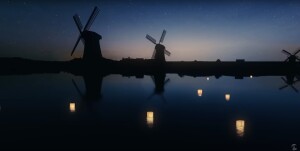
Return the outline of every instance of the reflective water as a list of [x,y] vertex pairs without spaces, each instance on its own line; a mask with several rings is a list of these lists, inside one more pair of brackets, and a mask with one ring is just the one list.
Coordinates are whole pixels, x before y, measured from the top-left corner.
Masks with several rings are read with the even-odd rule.
[[[101,78],[86,78],[63,73],[65,74],[50,74],[15,76],[0,76],[0,97],[0,144],[1,150],[6,148],[17,149],[134,149],[142,150],[177,149],[184,150],[191,149],[202,150],[252,150],[257,149],[274,150],[292,150],[292,144],[300,145],[300,95],[291,86],[285,87],[285,82],[279,77],[258,77],[250,76],[241,80],[233,77],[222,77],[218,79],[214,77],[180,77],[174,74],[152,77],[146,75],[142,78],[130,77],[123,77],[119,75],[111,75]],[[293,85],[297,90],[297,82]]]

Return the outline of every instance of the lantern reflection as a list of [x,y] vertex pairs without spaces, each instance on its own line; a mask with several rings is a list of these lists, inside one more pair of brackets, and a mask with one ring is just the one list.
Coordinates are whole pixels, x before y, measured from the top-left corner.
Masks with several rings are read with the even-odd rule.
[[76,104],[72,102],[69,104],[69,108],[70,112],[75,112],[76,110]]
[[203,90],[202,89],[198,89],[197,92],[198,96],[200,96],[201,97],[203,93]]
[[225,100],[228,101],[230,100],[230,94],[225,94]]
[[146,117],[147,124],[149,128],[152,128],[154,123],[154,112],[150,111],[148,111]]
[[242,137],[244,136],[245,125],[245,121],[243,120],[237,120],[236,123],[236,130],[237,136]]

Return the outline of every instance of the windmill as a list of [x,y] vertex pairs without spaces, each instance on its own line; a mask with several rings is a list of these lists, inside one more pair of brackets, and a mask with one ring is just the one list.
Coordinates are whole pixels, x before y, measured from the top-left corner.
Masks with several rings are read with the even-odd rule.
[[289,86],[296,92],[298,92],[298,91],[294,86],[296,83],[300,81],[300,78],[296,76],[296,80],[294,75],[287,75],[286,78],[282,77],[280,78],[284,81],[285,85],[284,85],[278,89],[281,90]]
[[166,33],[166,30],[163,30],[161,37],[158,44],[157,42],[156,44],[156,40],[154,38],[147,34],[146,37],[146,38],[154,44],[156,45],[152,56],[152,59],[156,59],[154,60],[165,62],[165,53],[168,56],[172,55],[171,54],[170,52],[166,50],[164,45],[160,44],[163,43]]
[[299,61],[300,60],[297,55],[300,51],[300,50],[295,51],[293,54],[285,50],[283,50],[281,51],[289,57],[285,60],[285,62],[289,62],[293,63],[297,61],[298,60]]
[[84,27],[84,29],[82,25],[79,17],[76,13],[73,17],[73,18],[78,29],[80,34],[71,53],[71,57],[72,56],[76,49],[80,40],[83,42],[84,46],[83,60],[88,61],[93,61],[98,60],[103,58],[101,52],[100,43],[99,45],[99,40],[103,37],[95,32],[89,30],[91,26],[99,12],[99,8],[95,7],[86,24]]

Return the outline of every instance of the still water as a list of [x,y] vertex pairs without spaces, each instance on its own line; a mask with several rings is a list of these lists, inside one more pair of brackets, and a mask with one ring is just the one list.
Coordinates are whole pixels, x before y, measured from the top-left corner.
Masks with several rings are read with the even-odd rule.
[[[114,149],[159,150],[163,149],[196,150],[280,150],[292,150],[294,145],[300,145],[300,95],[290,86],[278,89],[286,84],[279,76],[257,77],[251,76],[241,79],[223,76],[219,78],[212,77],[181,77],[176,74],[168,74],[162,78],[147,76],[142,78],[130,77],[123,77],[119,75],[109,75],[92,82],[80,76],[75,76],[71,74],[64,73],[58,74],[23,75],[15,76],[0,76],[0,97],[0,149],[71,149]],[[297,83],[293,86],[297,88]]]

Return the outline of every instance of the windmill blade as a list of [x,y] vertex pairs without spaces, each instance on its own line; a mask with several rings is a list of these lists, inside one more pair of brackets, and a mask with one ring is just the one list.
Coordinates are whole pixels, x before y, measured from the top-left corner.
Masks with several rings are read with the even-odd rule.
[[283,61],[286,62],[290,59],[288,58],[287,58]]
[[299,81],[300,80],[300,76],[296,76],[294,77],[298,80],[295,81]]
[[154,38],[147,34],[146,37],[146,38],[154,44],[156,44],[156,40]]
[[167,101],[163,94],[160,95],[160,96],[164,103],[167,103]]
[[170,79],[169,78],[165,80],[164,85],[165,85],[170,82]]
[[71,57],[72,56],[76,49],[77,45],[78,45],[81,38],[81,35],[79,35],[79,36],[72,51],[71,53]]
[[281,90],[289,86],[287,85],[285,85],[279,88],[279,90]]
[[292,55],[292,54],[285,50],[282,50],[282,52],[288,55]]
[[294,55],[297,55],[300,51],[300,49],[296,51],[295,50]]
[[154,76],[151,76],[151,78],[153,82],[154,84],[155,82]]
[[285,78],[281,77],[281,78],[285,83],[289,83],[288,82]]
[[91,23],[93,17],[97,11],[98,9],[98,7],[95,7],[90,16],[87,23],[86,24],[84,28],[84,30],[87,30],[87,27],[91,25],[92,21]]
[[290,59],[288,58],[287,58],[283,61],[286,62]]
[[296,78],[293,82],[293,85],[297,84],[299,81],[300,80]]
[[82,31],[82,27],[83,28],[82,24],[78,15],[77,14],[73,16],[73,18],[75,22],[76,26],[81,34]]
[[159,43],[163,43],[166,33],[166,30],[163,30]]
[[168,50],[165,50],[164,53],[168,56],[172,55],[171,54]]
[[75,88],[81,97],[83,97],[83,95],[75,81],[72,79],[72,82]]
[[89,30],[94,21],[98,14],[100,10],[99,11],[98,7],[94,14],[91,20],[88,25],[87,24],[86,30]]
[[82,44],[86,43],[83,41],[85,40],[81,38],[81,36],[80,34],[76,42],[74,47],[73,48],[73,49],[71,53],[71,57],[72,56],[76,49],[78,45],[80,40],[84,43]]
[[155,91],[153,91],[153,93],[148,96],[147,100],[149,100],[153,98],[154,95],[155,97]]
[[298,90],[292,85],[289,86],[296,92],[298,92]]
[[151,59],[155,59],[156,50],[154,49]]

